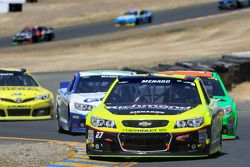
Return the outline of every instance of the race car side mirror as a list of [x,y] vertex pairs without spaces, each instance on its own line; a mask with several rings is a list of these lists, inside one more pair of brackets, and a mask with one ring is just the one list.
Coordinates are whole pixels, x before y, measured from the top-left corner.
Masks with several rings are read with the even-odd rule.
[[64,88],[68,88],[68,87],[70,83],[69,81],[64,81],[66,82],[60,82],[60,89]]

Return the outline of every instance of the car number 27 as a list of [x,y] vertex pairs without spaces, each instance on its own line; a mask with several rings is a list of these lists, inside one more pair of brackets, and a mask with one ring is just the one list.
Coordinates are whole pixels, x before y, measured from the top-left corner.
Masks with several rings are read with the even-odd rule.
[[101,132],[97,131],[95,137],[95,138],[99,139],[102,138],[102,137],[104,133],[105,132]]

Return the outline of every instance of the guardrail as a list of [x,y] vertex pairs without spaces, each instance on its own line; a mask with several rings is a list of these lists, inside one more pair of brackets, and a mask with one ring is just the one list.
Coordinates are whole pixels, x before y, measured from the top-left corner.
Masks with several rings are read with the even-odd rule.
[[133,69],[129,68],[123,68],[123,70],[131,70],[136,71],[139,73],[152,73],[161,71],[165,71],[170,70],[168,71],[181,70],[203,71],[210,71],[217,72],[221,77],[225,85],[228,90],[231,90],[234,85],[247,81],[250,81],[250,52],[240,52],[236,53],[231,53],[223,55],[221,58],[217,59],[204,60],[196,61],[189,61],[177,62],[173,65],[167,64],[158,64],[157,66],[150,68]]

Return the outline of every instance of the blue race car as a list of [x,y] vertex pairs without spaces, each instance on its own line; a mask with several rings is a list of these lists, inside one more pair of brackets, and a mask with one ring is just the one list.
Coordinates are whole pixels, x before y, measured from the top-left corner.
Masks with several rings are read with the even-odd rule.
[[246,7],[250,5],[250,0],[219,0],[218,3],[218,8],[221,9],[236,9]]
[[151,23],[152,21],[153,16],[152,15],[152,11],[148,10],[141,10],[135,9],[137,10],[129,10],[121,16],[120,16],[115,19],[115,25],[116,27],[127,26],[135,26],[140,24]]

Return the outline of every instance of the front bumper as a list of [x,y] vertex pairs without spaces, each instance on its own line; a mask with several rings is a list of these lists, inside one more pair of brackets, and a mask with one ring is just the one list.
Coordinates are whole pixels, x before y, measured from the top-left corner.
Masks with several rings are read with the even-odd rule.
[[222,139],[225,140],[230,140],[235,139],[237,138],[236,134],[237,128],[237,121],[233,114],[231,114],[227,116],[223,116],[223,120],[222,133]]
[[86,136],[87,152],[88,156],[109,157],[172,157],[204,157],[209,155],[209,150],[210,140],[208,136],[210,132],[208,128],[201,129],[197,131],[178,133],[174,134],[166,133],[112,133],[99,131],[88,127]]
[[86,131],[86,117],[87,116],[78,114],[74,113],[71,113],[71,121],[70,119],[71,125],[70,124],[71,128],[71,132],[76,133],[85,133]]
[[116,22],[115,27],[123,27],[121,26],[129,27],[136,26],[136,23],[117,23]]
[[14,103],[1,101],[0,104],[0,121],[6,121],[25,120],[40,120],[51,119],[53,116],[54,109],[52,100],[48,99],[50,100],[43,100],[33,101],[25,103]]
[[13,45],[26,44],[31,44],[32,43],[32,39],[16,39],[12,40],[11,44]]
[[219,3],[218,6],[219,9],[233,9],[237,8],[237,4],[233,3]]

